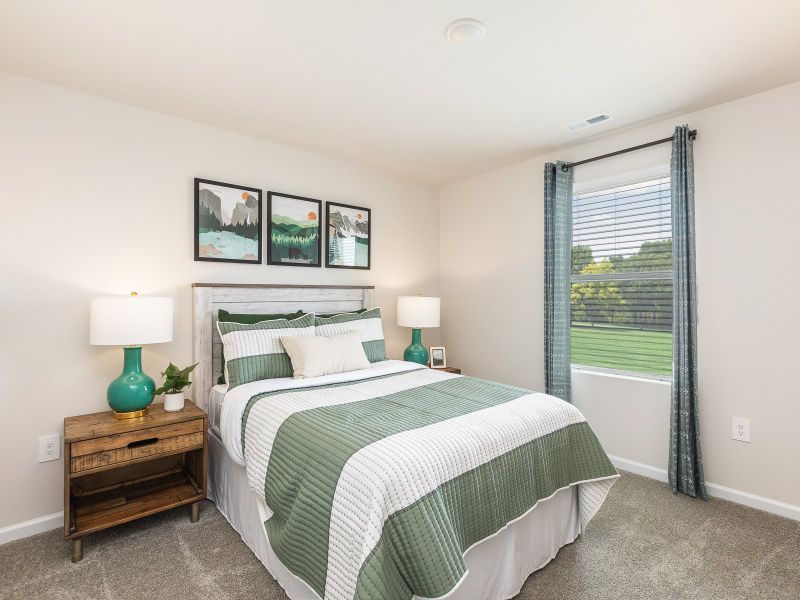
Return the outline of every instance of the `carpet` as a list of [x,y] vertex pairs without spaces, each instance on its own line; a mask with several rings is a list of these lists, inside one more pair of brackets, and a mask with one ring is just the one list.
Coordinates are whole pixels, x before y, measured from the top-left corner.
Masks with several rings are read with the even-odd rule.
[[[705,502],[674,494],[662,483],[623,472],[604,505],[581,538],[562,549],[548,566],[529,577],[517,599],[522,600],[584,599],[589,600],[798,600],[800,596],[800,523],[717,499]],[[143,600],[161,598],[172,600],[287,600],[283,592],[211,502],[204,502],[199,523],[190,524],[188,508],[178,509],[89,536],[85,541],[85,558],[78,564],[69,563],[69,546],[59,529],[0,546],[0,598],[18,600]]]

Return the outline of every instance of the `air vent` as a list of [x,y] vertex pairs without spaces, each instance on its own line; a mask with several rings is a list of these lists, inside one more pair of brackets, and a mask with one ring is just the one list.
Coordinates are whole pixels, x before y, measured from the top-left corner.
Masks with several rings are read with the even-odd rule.
[[598,124],[611,119],[611,117],[607,114],[599,114],[568,125],[567,124],[566,128],[571,131],[575,131]]
[[601,114],[586,119],[586,122],[590,124],[591,125],[611,119],[610,118],[610,116],[606,114]]

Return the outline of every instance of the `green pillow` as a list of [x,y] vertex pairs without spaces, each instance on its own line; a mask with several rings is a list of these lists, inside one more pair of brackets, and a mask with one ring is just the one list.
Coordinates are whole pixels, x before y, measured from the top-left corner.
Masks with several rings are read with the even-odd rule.
[[355,311],[349,311],[340,313],[322,314],[316,314],[316,318],[329,318],[337,315],[344,314],[361,314],[371,309],[363,308]]
[[251,324],[217,321],[217,327],[227,356],[226,369],[226,380],[230,389],[254,381],[273,378],[291,377],[293,373],[291,361],[280,341],[280,337],[286,335],[288,329],[294,336],[315,336],[314,314],[306,314],[298,318],[291,320],[284,319],[266,320]]
[[339,314],[328,317],[319,315],[315,319],[316,335],[330,336],[354,331],[359,333],[365,353],[371,363],[386,360],[384,335],[382,328],[380,307],[361,310],[355,312]]
[[305,312],[301,310],[292,313],[284,314],[255,314],[231,313],[223,309],[219,309],[218,314],[218,321],[225,322],[231,322],[245,324],[252,324],[266,320],[284,319],[291,320],[303,316]]
[[[284,319],[290,320],[295,319],[304,315],[304,311],[300,310],[294,313],[284,314],[253,314],[231,313],[223,309],[219,309],[218,314],[218,322],[228,322],[244,324],[252,324],[267,320]],[[217,384],[225,384],[225,358],[223,349],[222,353],[221,372],[217,380]]]

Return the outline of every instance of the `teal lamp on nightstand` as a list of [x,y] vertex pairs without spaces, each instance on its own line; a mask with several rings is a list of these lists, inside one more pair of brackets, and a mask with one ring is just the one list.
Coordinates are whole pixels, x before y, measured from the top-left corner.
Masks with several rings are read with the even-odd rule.
[[404,350],[404,360],[421,364],[427,364],[429,356],[428,350],[421,343],[421,328],[440,327],[440,298],[418,296],[399,296],[397,303],[397,322],[399,326],[412,328],[412,343]]
[[91,301],[90,316],[90,344],[123,346],[124,360],[122,373],[108,385],[107,400],[117,419],[141,417],[147,413],[147,408],[154,398],[155,381],[142,371],[141,358],[142,345],[168,342],[172,340],[173,328],[173,299],[168,297],[143,297],[133,292],[130,296],[97,297]]

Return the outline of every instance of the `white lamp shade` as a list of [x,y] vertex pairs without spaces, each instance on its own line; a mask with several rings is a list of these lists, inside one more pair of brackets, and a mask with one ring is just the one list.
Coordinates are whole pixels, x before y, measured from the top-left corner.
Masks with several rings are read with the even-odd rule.
[[412,296],[399,296],[397,303],[397,324],[402,327],[423,328],[440,327],[440,298],[436,297]]
[[90,306],[90,345],[99,345],[133,346],[168,342],[172,340],[173,332],[173,299],[169,297],[131,296],[102,297],[93,299]]

